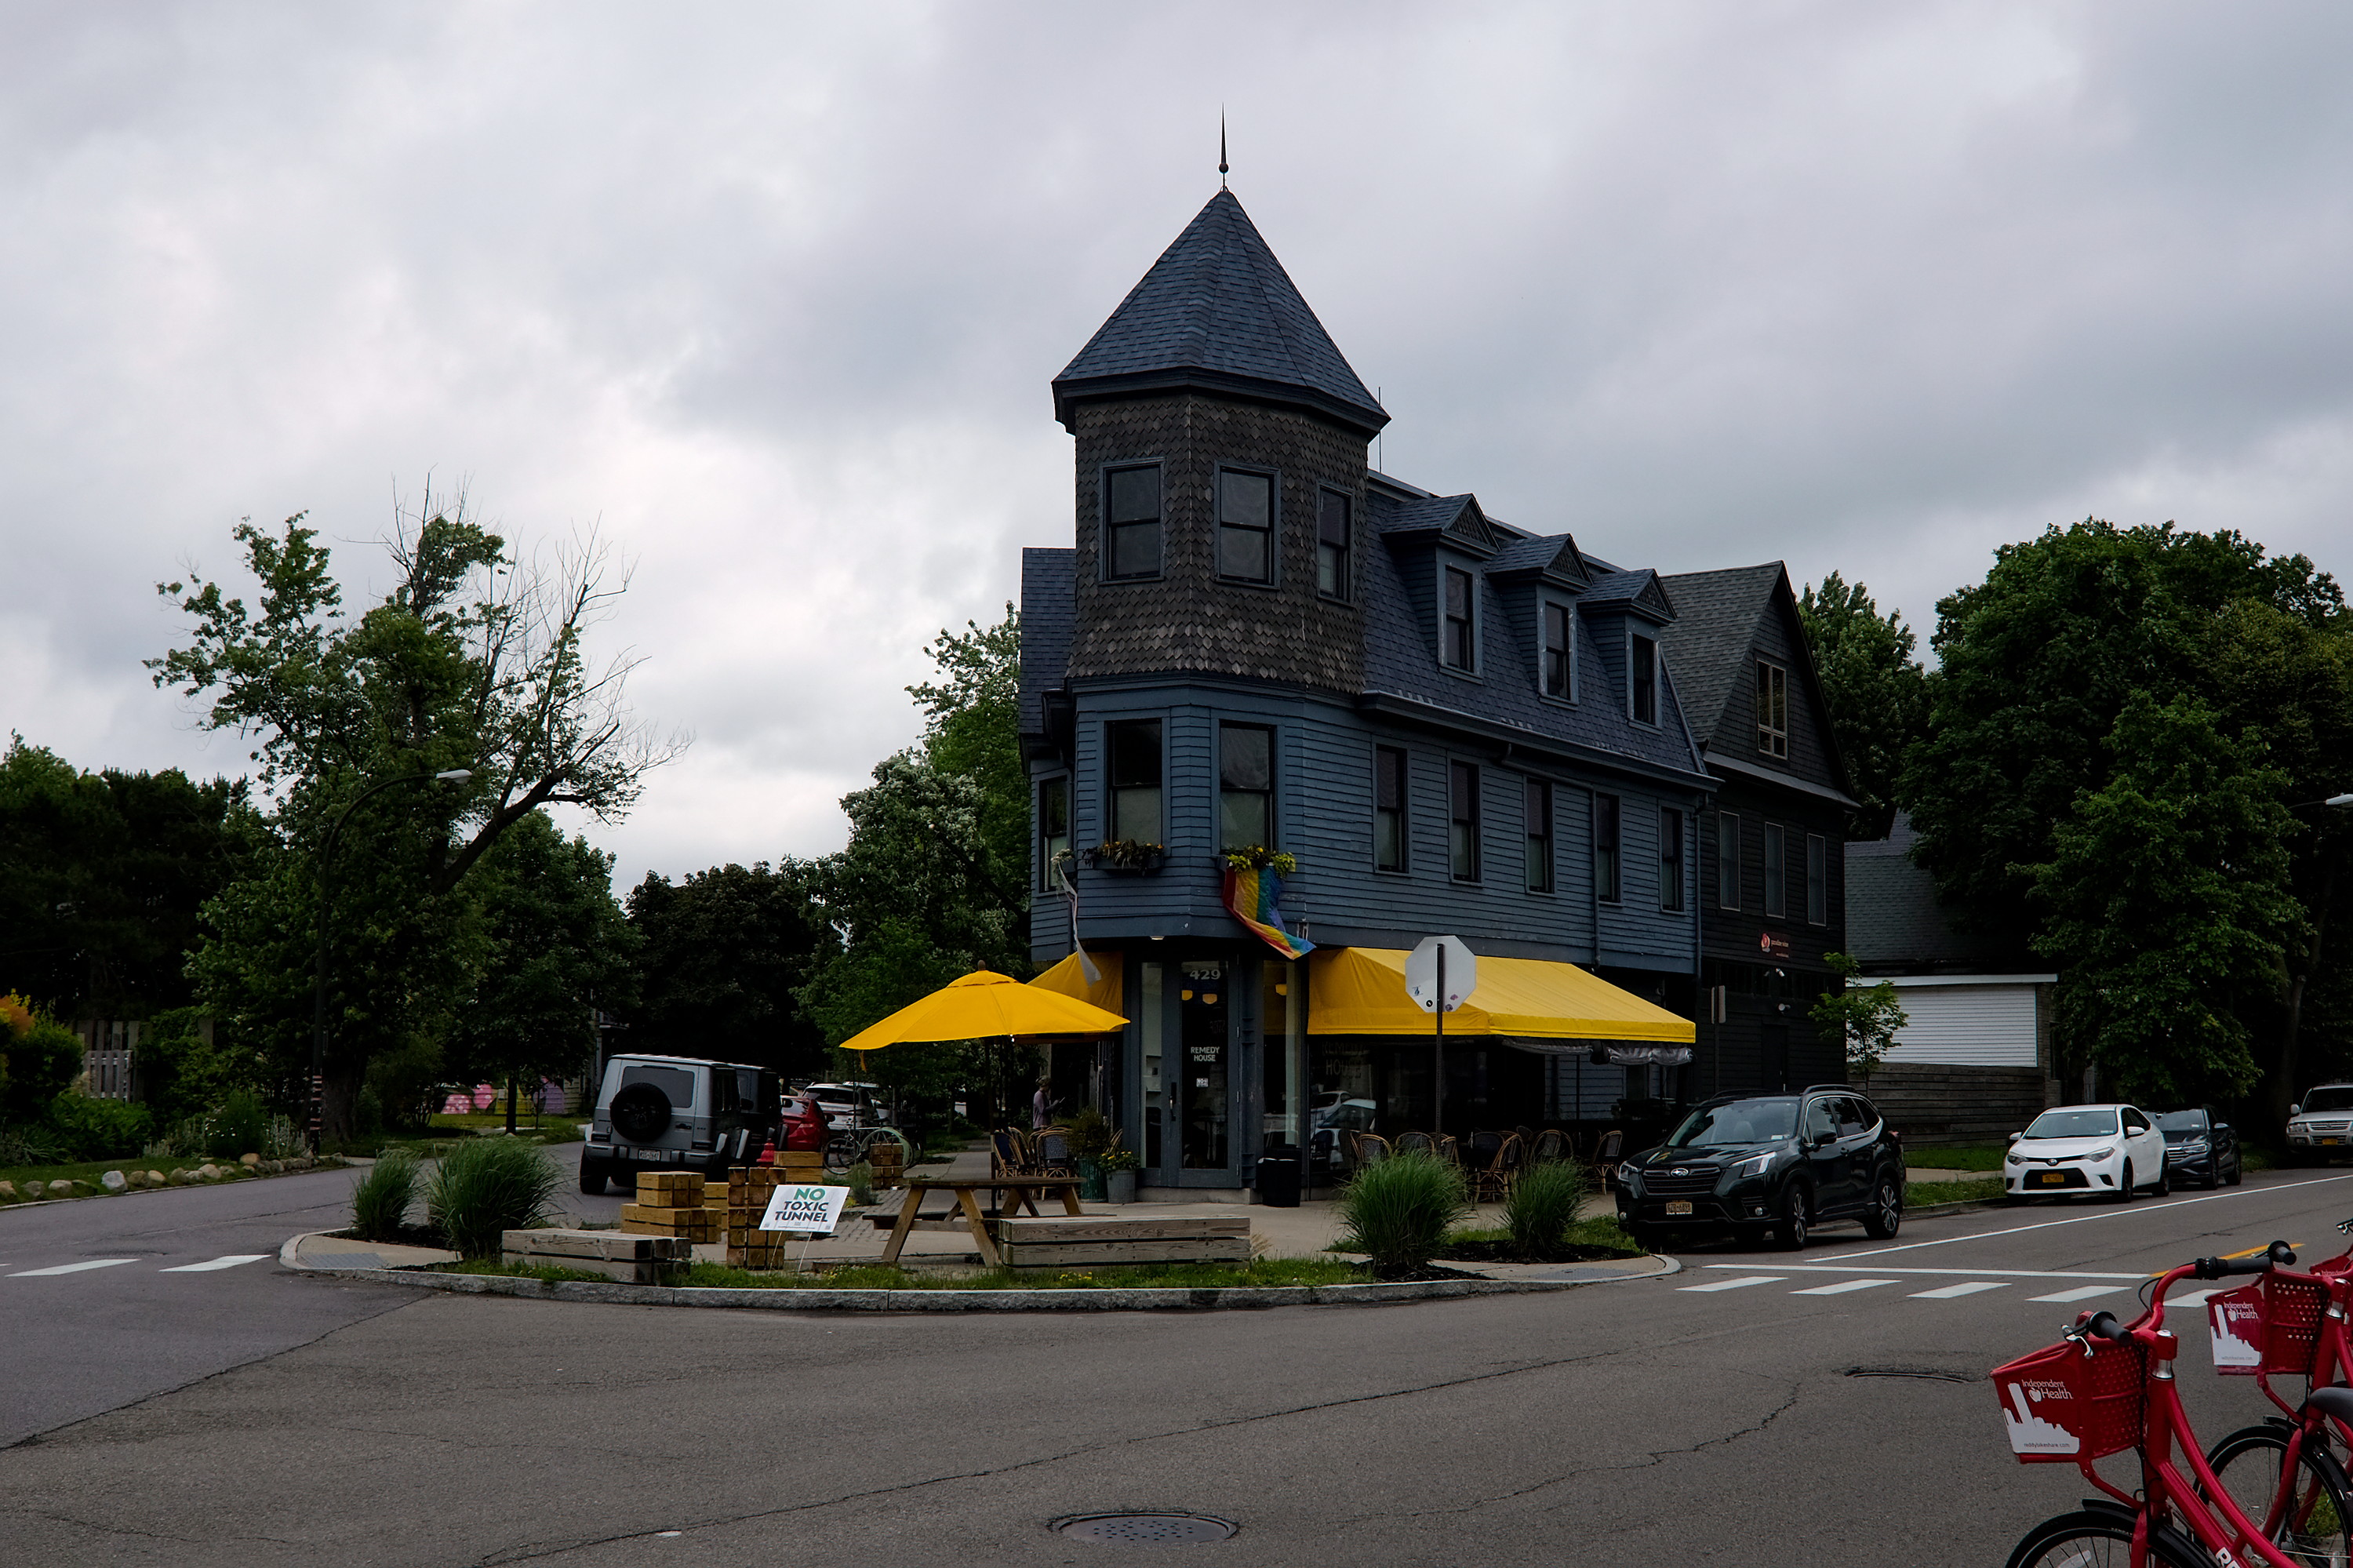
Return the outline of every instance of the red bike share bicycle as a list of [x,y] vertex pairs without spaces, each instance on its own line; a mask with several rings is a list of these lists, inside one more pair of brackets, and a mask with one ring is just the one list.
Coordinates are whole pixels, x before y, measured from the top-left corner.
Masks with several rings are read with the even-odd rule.
[[[2292,1555],[2295,1501],[2276,1496],[2265,1499],[2264,1520],[2252,1519],[2197,1446],[2173,1381],[2179,1340],[2164,1326],[2168,1293],[2179,1280],[2266,1273],[2295,1259],[2284,1243],[2275,1242],[2263,1255],[2244,1259],[2202,1258],[2159,1276],[2143,1315],[2127,1326],[2107,1312],[2083,1315],[2060,1343],[1996,1369],[1992,1376],[2013,1451],[2022,1462],[2073,1462],[2104,1496],[2031,1530],[2011,1554],[2010,1568],[2306,1568],[2316,1559]],[[2137,1495],[2110,1483],[2095,1468],[2097,1460],[2137,1450],[2142,1476]],[[2306,1402],[2325,1414],[2353,1421],[2353,1390],[2318,1387]],[[2291,1464],[2290,1478],[2307,1472]],[[2274,1531],[2291,1538],[2275,1545]]]

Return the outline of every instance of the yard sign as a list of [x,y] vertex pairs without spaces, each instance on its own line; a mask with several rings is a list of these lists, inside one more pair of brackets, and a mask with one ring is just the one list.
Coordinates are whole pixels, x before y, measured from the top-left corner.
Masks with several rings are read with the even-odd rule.
[[779,1185],[775,1189],[759,1227],[763,1231],[830,1234],[835,1231],[850,1190],[843,1185]]

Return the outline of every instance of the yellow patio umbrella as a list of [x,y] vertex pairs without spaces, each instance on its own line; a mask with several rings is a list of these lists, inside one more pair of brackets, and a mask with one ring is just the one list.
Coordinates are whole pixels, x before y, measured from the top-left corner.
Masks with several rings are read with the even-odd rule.
[[865,1051],[902,1043],[930,1043],[1007,1036],[1050,1034],[1102,1034],[1119,1029],[1128,1021],[1123,1016],[1060,992],[1023,984],[1004,974],[983,969],[965,976],[905,1007],[843,1043],[844,1049]]

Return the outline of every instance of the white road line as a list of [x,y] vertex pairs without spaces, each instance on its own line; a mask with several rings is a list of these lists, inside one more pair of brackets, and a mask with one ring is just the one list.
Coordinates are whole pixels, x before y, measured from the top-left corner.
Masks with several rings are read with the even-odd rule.
[[1782,1281],[1785,1277],[1746,1277],[1677,1288],[1693,1293],[1712,1293]]
[[2108,1209],[2095,1213],[1983,1233],[1841,1255],[1845,1258],[1873,1257],[1928,1247],[1990,1239],[2062,1226],[2165,1213],[2177,1207],[2286,1192],[2306,1186],[2353,1181],[2353,1173],[2304,1181],[2232,1190],[2190,1199],[2172,1200]]
[[[2008,1278],[2104,1279],[2137,1282],[2153,1277],[2147,1271],[2118,1272],[2018,1270],[1989,1266],[1973,1269],[1893,1266],[1867,1269],[1858,1266],[1831,1265],[1776,1264],[1788,1272],[1873,1273],[1905,1276],[1982,1277],[1996,1275]],[[1736,1270],[1746,1266],[1733,1264],[1705,1265],[1709,1269]]]
[[35,1277],[60,1276],[137,1262],[136,1258],[110,1258],[93,1260],[10,1274],[9,1277]]
[[1977,1280],[1942,1287],[1913,1294],[1912,1299],[1952,1299],[1989,1290],[2003,1288],[2010,1282]]
[[2033,1303],[2068,1303],[2113,1293],[2122,1287],[2114,1286],[2081,1287],[2029,1298]]
[[200,1263],[164,1268],[157,1272],[202,1272],[220,1270],[264,1260],[271,1255],[228,1255]]
[[1848,1280],[1795,1291],[1789,1294],[1799,1296],[1835,1296],[1897,1283],[1894,1278],[1862,1278]]

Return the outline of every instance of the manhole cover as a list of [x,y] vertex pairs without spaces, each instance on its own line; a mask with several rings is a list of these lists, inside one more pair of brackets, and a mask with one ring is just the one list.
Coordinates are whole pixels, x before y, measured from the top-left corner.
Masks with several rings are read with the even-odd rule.
[[1101,1542],[1181,1543],[1223,1541],[1234,1535],[1240,1527],[1234,1522],[1204,1515],[1170,1511],[1147,1511],[1079,1515],[1055,1520],[1050,1529],[1066,1537]]

